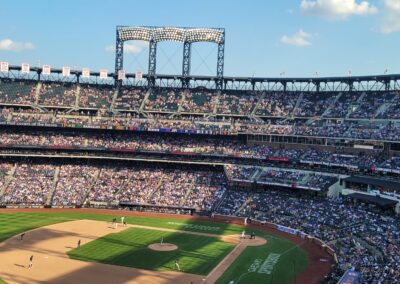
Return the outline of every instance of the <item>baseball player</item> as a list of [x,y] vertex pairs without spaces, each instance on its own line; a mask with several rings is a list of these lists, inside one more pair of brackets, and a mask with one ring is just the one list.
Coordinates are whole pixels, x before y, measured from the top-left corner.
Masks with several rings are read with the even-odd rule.
[[113,223],[112,221],[113,226],[112,226],[115,230],[117,228],[117,224],[116,220],[118,219],[114,218],[113,219]]
[[175,261],[175,267],[179,272],[180,270],[179,261],[177,258]]
[[31,269],[33,265],[33,255],[31,255],[29,259],[29,262],[28,269]]
[[121,224],[124,225],[125,224],[124,221],[124,216],[122,216],[121,219]]
[[245,239],[245,230],[243,230],[241,235],[241,239]]
[[20,236],[20,240],[22,241],[25,234],[26,233],[22,233]]
[[79,239],[77,244],[77,248],[80,248],[81,243],[81,239]]

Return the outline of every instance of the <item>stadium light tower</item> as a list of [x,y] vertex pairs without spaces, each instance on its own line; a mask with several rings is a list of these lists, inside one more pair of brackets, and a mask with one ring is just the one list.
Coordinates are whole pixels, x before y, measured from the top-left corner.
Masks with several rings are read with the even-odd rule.
[[189,87],[189,82],[191,59],[191,44],[198,42],[209,42],[218,44],[217,61],[216,88],[220,90],[223,84],[224,55],[225,43],[225,30],[221,28],[203,28],[171,27],[154,27],[132,26],[117,26],[116,31],[116,45],[115,68],[115,74],[118,74],[118,71],[123,69],[123,46],[125,41],[132,40],[140,40],[149,42],[149,59],[148,74],[147,78],[149,87],[153,87],[155,83],[156,67],[157,43],[164,41],[174,41],[183,42],[182,82],[183,87]]

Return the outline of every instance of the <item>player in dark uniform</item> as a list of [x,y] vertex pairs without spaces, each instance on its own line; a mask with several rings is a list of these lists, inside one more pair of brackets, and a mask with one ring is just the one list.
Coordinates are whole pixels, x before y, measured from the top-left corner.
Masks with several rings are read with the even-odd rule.
[[29,259],[29,262],[28,269],[32,268],[33,264],[33,255],[31,255]]

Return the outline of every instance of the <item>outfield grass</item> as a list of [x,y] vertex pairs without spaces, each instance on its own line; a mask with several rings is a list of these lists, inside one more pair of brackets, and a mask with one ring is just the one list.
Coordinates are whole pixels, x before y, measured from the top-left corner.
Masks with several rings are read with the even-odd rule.
[[[215,284],[224,284],[233,279],[235,284],[246,283],[261,283],[265,284],[280,283],[278,284],[292,283],[296,275],[303,271],[307,266],[308,261],[306,253],[300,248],[296,246],[288,240],[268,235],[262,232],[258,232],[259,235],[267,239],[267,244],[256,247],[247,247],[221,277]],[[279,255],[279,261],[275,264],[271,262],[267,263],[273,266],[268,267],[264,271],[260,271],[262,265],[270,255],[271,258],[274,255]],[[268,270],[273,270],[268,274]]]
[[[272,236],[263,232],[256,231],[257,235],[265,237],[268,241],[266,245],[258,247],[248,247],[236,260],[220,279],[217,283],[228,283],[232,278],[237,283],[291,283],[297,274],[304,270],[307,265],[307,258],[306,254],[302,249],[295,247],[295,244],[283,238]],[[74,220],[85,219],[107,221],[111,221],[114,215],[74,212],[51,212],[47,213],[39,212],[37,213],[0,213],[0,242],[13,236],[28,230],[47,225],[62,222]],[[164,218],[133,216],[126,216],[125,219],[129,224],[133,224],[181,230],[212,233],[219,235],[223,235],[240,234],[243,229],[243,226],[221,223],[216,223],[204,221],[182,220],[171,218]],[[275,253],[280,254],[279,260],[274,266],[271,274],[265,274],[248,271],[250,267],[255,261],[264,262],[270,253]],[[171,265],[166,259],[161,265],[157,264],[162,269]],[[121,245],[121,252],[128,248]],[[120,262],[123,257],[122,253],[118,257]],[[185,262],[182,258],[181,263],[186,266]],[[204,272],[208,269],[205,265]],[[127,249],[126,253],[132,253]]]
[[7,284],[4,280],[0,279],[0,284]]
[[[235,246],[235,245],[222,241],[215,237],[211,237],[161,231],[138,228],[131,228],[122,232],[110,234],[95,240],[77,249],[71,250],[68,254],[71,258],[88,261],[153,270],[158,271],[175,270],[175,260],[179,259],[181,271],[194,274],[207,275]],[[171,243],[177,245],[178,249],[174,251],[162,252],[152,250],[146,247],[154,243],[159,243],[162,237],[166,243]]]

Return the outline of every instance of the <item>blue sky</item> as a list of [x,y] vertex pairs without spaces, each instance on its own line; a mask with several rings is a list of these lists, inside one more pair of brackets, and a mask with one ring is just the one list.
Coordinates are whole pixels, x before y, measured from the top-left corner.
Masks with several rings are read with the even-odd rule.
[[[72,0],[67,1],[51,0],[1,0],[0,17],[0,61],[7,61],[14,65],[20,65],[23,61],[32,65],[47,64],[56,67],[68,66],[80,68],[87,67],[96,70],[107,68],[112,72],[114,65],[115,25],[134,25],[213,27],[223,27],[226,31],[225,76],[277,77],[283,72],[285,77],[302,76],[326,76],[347,75],[349,69],[355,75],[383,74],[387,68],[389,73],[400,73],[400,0],[251,0],[244,1],[234,0],[168,0],[133,1],[113,0],[84,1]],[[158,45],[157,72],[165,74],[181,74],[182,43],[162,43]],[[214,75],[216,71],[216,46],[212,44],[194,44],[192,54],[192,74],[203,75]],[[141,70],[147,73],[148,48],[144,42],[129,41],[129,53],[125,53],[124,60],[126,72]]]

